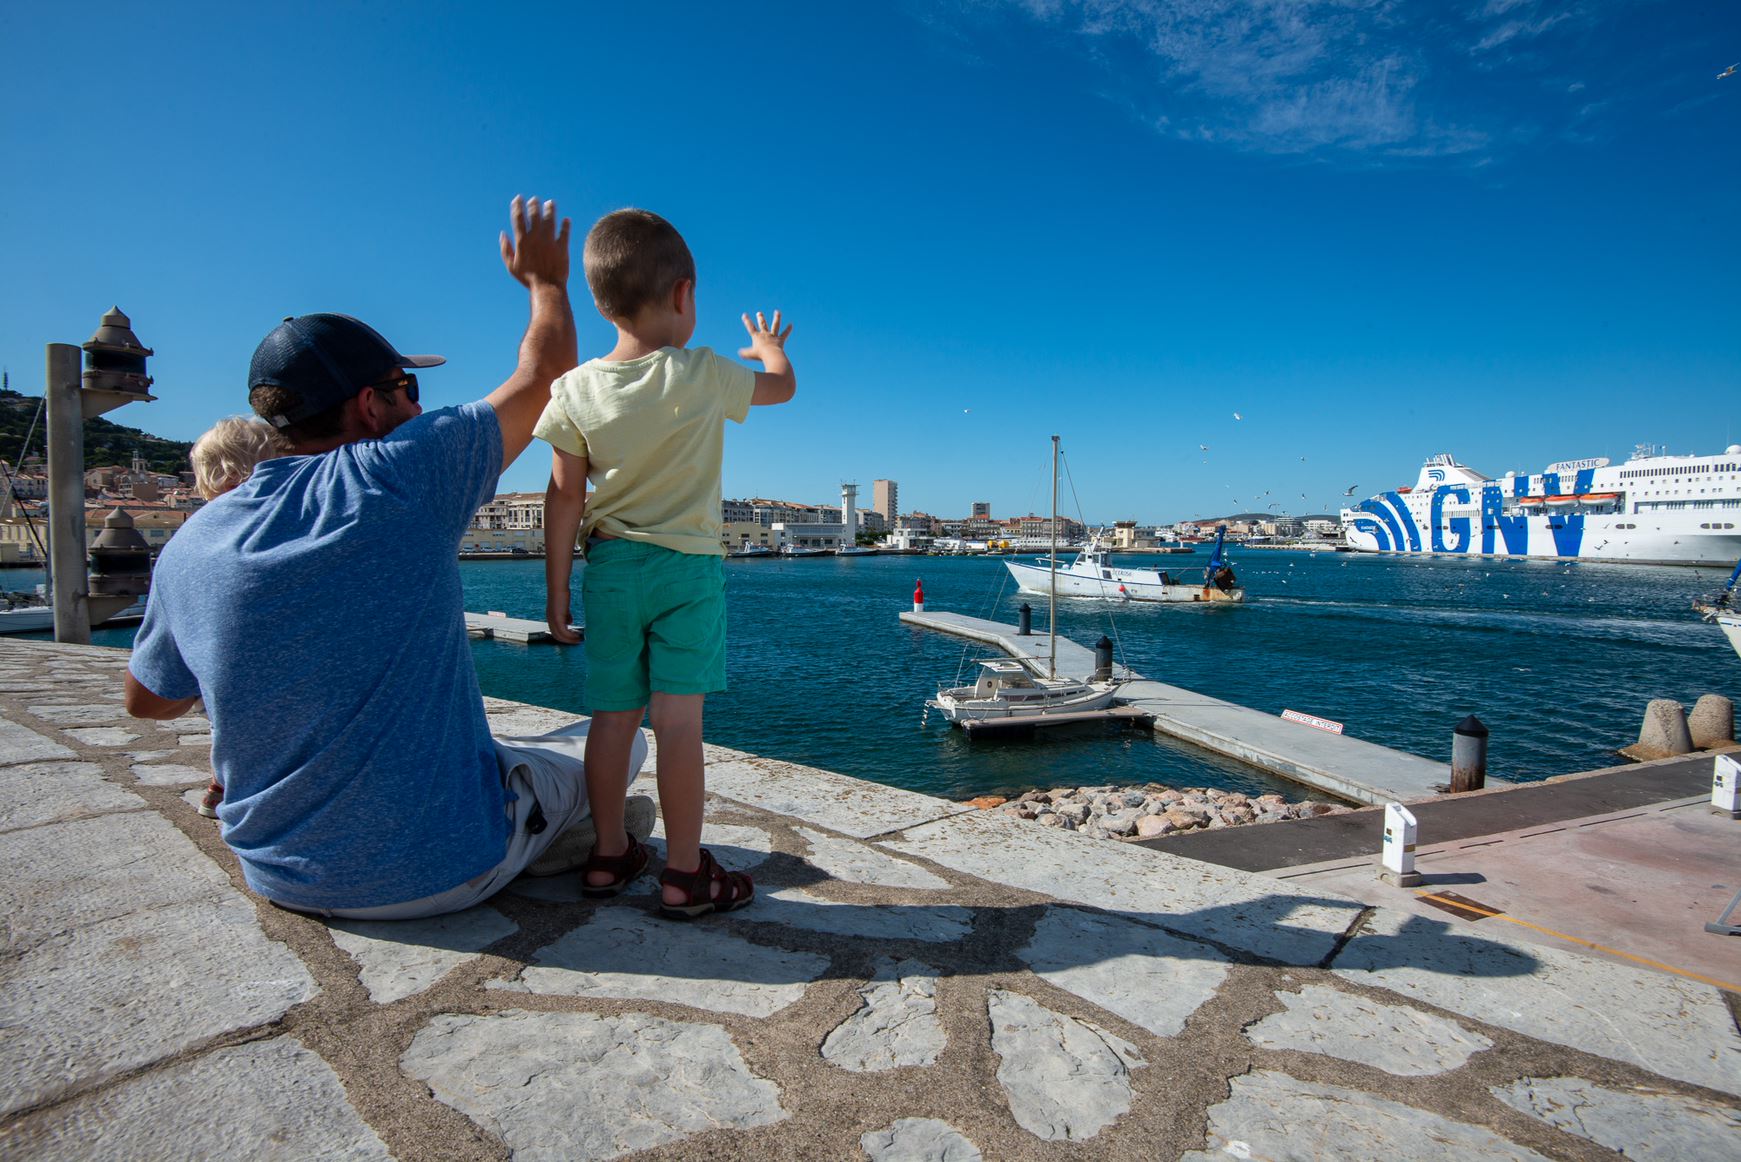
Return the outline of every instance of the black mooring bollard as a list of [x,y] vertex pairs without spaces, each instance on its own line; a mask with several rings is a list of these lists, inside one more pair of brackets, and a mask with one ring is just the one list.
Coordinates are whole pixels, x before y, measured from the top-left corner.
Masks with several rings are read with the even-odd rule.
[[1032,609],[1030,605],[1024,602],[1020,607],[1018,613],[1018,636],[1031,636]]
[[1475,715],[1469,715],[1455,726],[1453,737],[1450,792],[1455,793],[1483,789],[1485,781],[1489,730]]
[[1113,656],[1113,642],[1104,634],[1094,646],[1095,665],[1094,680],[1099,681],[1110,680],[1112,674]]

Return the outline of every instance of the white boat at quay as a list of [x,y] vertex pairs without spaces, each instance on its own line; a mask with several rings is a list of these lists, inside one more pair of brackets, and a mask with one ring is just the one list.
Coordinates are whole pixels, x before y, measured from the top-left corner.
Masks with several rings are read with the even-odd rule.
[[1103,709],[1111,703],[1118,687],[1112,682],[1087,682],[1068,677],[1034,675],[1021,660],[1010,658],[978,660],[979,674],[975,685],[958,687],[940,686],[936,697],[926,704],[940,712],[952,723],[998,718],[1033,718]]
[[835,550],[835,556],[867,556],[878,555],[879,550],[875,548],[857,545],[843,545]]
[[804,546],[789,542],[782,545],[780,549],[780,555],[788,557],[814,557],[832,555],[829,550]]
[[[1119,686],[1110,680],[1084,680],[1057,674],[1056,602],[1059,572],[1055,551],[1051,558],[1049,597],[1048,655],[1045,674],[1037,673],[1037,661],[1009,658],[978,660],[979,676],[972,686],[940,685],[936,697],[926,701],[927,710],[936,709],[952,724],[993,719],[1039,721],[1052,717],[1101,710],[1112,703]],[[1057,523],[1058,467],[1058,436],[1053,436],[1052,495],[1053,529]]]
[[1737,591],[1737,584],[1741,582],[1741,560],[1738,561],[1725,586],[1710,597],[1696,600],[1693,607],[1705,620],[1718,626],[1725,635],[1737,654],[1741,656],[1741,610],[1737,610],[1734,603]]
[[1061,596],[1152,602],[1243,602],[1245,597],[1223,555],[1224,526],[1219,533],[1201,584],[1179,580],[1166,570],[1114,567],[1110,565],[1110,553],[1101,536],[1096,533],[1068,564],[1050,570],[1046,564],[1011,561],[1003,562],[1023,591],[1041,594],[1048,593],[1055,577],[1056,591]]
[[762,558],[776,555],[773,549],[767,546],[747,542],[728,551],[727,556],[733,558]]
[[1727,563],[1741,556],[1741,443],[1714,455],[1670,456],[1643,444],[1620,466],[1603,457],[1553,463],[1541,474],[1508,473],[1497,481],[1465,466],[1449,454],[1434,455],[1425,462],[1415,485],[1379,493],[1340,514],[1346,543],[1355,550],[1416,555],[1456,555],[1596,560],[1648,564],[1710,565]]

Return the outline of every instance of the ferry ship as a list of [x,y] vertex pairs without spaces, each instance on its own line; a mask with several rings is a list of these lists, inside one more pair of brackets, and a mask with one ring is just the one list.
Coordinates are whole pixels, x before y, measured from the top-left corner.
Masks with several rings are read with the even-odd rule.
[[1341,513],[1342,530],[1352,550],[1420,555],[1458,555],[1596,560],[1676,565],[1726,565],[1741,557],[1741,445],[1732,445],[1719,455],[1672,456],[1642,444],[1624,464],[1614,467],[1606,457],[1557,462],[1534,476],[1510,472],[1500,479],[1489,478],[1444,453],[1428,458],[1414,487],[1380,493]]

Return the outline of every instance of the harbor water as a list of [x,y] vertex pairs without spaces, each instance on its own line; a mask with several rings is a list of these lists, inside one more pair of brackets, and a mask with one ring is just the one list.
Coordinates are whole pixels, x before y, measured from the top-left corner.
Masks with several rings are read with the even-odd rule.
[[[1351,736],[1447,761],[1453,724],[1474,713],[1491,728],[1490,774],[1520,782],[1619,763],[1613,751],[1632,742],[1649,698],[1693,699],[1713,691],[1741,701],[1741,664],[1720,633],[1688,610],[1693,596],[1719,586],[1728,570],[1528,561],[1406,558],[1246,549],[1234,560],[1250,599],[1242,606],[1154,605],[1059,599],[1059,632],[1083,644],[1114,637],[1124,664],[1149,677],[1271,713],[1291,709],[1342,722]],[[929,607],[1014,623],[1024,600],[1034,607],[1034,629],[1045,632],[1046,598],[1018,593],[997,557],[878,557],[727,561],[729,692],[708,700],[706,735],[713,743],[955,799],[1050,786],[1156,782],[1304,796],[1303,789],[1142,729],[1068,726],[1026,739],[970,742],[935,716],[921,726],[923,703],[939,683],[967,677],[984,648],[898,622],[922,577]],[[471,645],[483,693],[584,714],[586,668],[583,649],[478,641]],[[468,609],[543,619],[543,561],[532,559],[461,563]],[[1133,557],[1116,562],[1199,578],[1206,553]],[[129,645],[130,629],[96,632],[98,644]],[[7,571],[7,588],[25,588],[16,571]]]

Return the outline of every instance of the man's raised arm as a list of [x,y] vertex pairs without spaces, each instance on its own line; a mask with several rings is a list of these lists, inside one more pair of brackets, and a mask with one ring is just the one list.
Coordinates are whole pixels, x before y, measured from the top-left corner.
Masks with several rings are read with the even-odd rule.
[[520,346],[518,365],[513,375],[485,399],[496,411],[503,437],[503,465],[504,470],[530,443],[535,425],[549,399],[551,383],[577,363],[577,339],[566,287],[569,274],[569,220],[557,218],[555,202],[515,197],[511,205],[512,238],[507,231],[501,235],[501,255],[510,274],[530,290],[530,321]]

